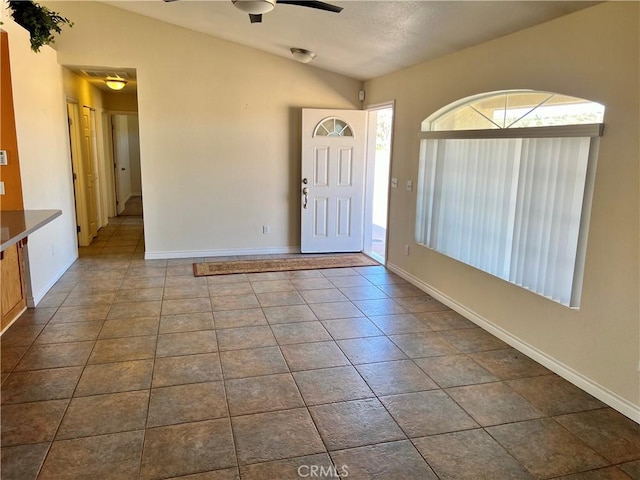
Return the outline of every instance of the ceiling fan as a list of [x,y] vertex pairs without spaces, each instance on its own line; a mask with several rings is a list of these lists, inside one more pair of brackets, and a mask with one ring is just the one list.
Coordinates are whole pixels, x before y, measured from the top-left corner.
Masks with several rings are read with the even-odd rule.
[[[250,23],[261,23],[263,14],[269,12],[274,9],[276,4],[284,4],[300,6],[336,13],[340,13],[344,8],[320,1],[290,0],[232,0],[233,5],[237,8],[249,14]],[[172,2],[176,0],[163,0],[166,2]]]

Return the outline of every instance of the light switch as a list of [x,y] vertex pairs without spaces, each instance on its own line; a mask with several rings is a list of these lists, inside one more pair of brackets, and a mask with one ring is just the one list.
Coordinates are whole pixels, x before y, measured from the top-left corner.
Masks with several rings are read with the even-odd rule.
[[408,180],[406,184],[406,189],[409,193],[410,192],[413,190],[413,184],[412,180]]
[[5,189],[4,182],[2,181],[0,181],[0,195],[5,195]]
[[391,181],[391,187],[394,188],[398,188],[398,179],[396,178],[392,178]]
[[8,162],[6,150],[0,150],[0,165],[4,165],[4,166],[8,165]]

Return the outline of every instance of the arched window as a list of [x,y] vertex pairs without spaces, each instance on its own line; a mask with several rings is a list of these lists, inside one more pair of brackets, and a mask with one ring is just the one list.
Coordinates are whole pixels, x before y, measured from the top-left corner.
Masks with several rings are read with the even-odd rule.
[[313,134],[313,137],[320,136],[345,137],[352,137],[353,133],[351,128],[348,123],[336,117],[330,117],[320,122],[316,127]]
[[422,122],[416,225],[416,242],[567,306],[579,307],[588,228],[599,138],[603,130],[604,106],[587,100],[546,92],[515,90],[483,94],[463,99],[437,111]]

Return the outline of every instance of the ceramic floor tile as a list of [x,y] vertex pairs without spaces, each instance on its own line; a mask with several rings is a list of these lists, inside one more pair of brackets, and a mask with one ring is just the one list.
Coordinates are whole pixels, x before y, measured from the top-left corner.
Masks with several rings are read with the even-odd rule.
[[121,319],[115,319],[104,322],[102,329],[100,332],[99,339],[118,338],[137,336],[144,336],[157,335],[158,331],[159,317],[137,317],[139,318]]
[[134,302],[157,301],[162,300],[164,290],[160,286],[155,288],[150,288],[124,289],[118,291],[114,300],[114,303],[129,303]]
[[363,312],[367,317],[378,316],[400,314],[406,313],[408,311],[394,300],[389,298],[385,298],[381,299],[357,300],[353,302],[359,310]]
[[637,461],[624,463],[618,467],[627,474],[633,479],[640,478],[640,460]]
[[52,324],[47,325],[35,341],[36,344],[46,344],[72,342],[89,341],[96,340],[102,327],[102,322],[80,322],[78,323]]
[[224,379],[242,378],[281,373],[288,373],[289,369],[280,349],[277,347],[264,347],[255,349],[227,351],[219,353],[223,370]]
[[345,297],[352,301],[357,300],[362,300],[379,299],[388,298],[387,294],[381,289],[373,285],[367,285],[365,286],[344,287],[339,290],[345,295]]
[[143,431],[137,431],[58,441],[53,443],[38,478],[44,480],[76,479],[87,478],[125,480],[137,477],[142,449]]
[[243,294],[241,295],[213,296],[210,297],[211,307],[214,312],[225,310],[233,310],[254,308],[260,306],[257,298],[255,294]]
[[109,319],[142,317],[154,317],[159,316],[161,312],[162,302],[158,301],[148,301],[146,302],[118,303],[112,305],[106,318]]
[[607,461],[552,419],[546,418],[502,425],[487,428],[486,431],[495,439],[536,478],[551,478],[605,466]]
[[0,344],[2,348],[22,346],[28,346],[35,340],[45,327],[44,325],[30,325],[28,326],[18,326],[8,329],[0,338]]
[[208,284],[209,296],[215,296],[241,295],[254,293],[250,283],[245,281],[240,282],[212,284]]
[[199,354],[183,356],[156,358],[153,375],[153,387],[159,387],[192,383],[199,383],[217,381],[222,380],[222,371],[218,353],[210,353],[208,354]]
[[70,403],[56,436],[57,440],[74,438],[144,429],[149,401],[149,390],[139,391],[93,396],[73,398]]
[[6,479],[21,480],[28,480],[35,479],[47,453],[49,448],[50,443],[39,443],[41,444],[23,445],[12,447],[3,447],[0,452],[1,458],[0,470]]
[[190,298],[186,299],[162,300],[162,315],[172,315],[203,312],[208,312],[212,311],[212,306],[209,297]]
[[268,324],[262,309],[257,308],[255,309],[243,309],[237,310],[217,311],[213,313],[215,326],[216,329],[220,329],[229,328],[249,326],[264,325]]
[[331,452],[331,456],[338,472],[342,472],[345,478],[350,478],[373,480],[386,480],[390,479],[405,480],[419,479],[426,480],[439,480],[412,444],[407,440],[398,441]]
[[307,305],[294,305],[292,306],[286,306],[268,307],[262,308],[269,324],[292,323],[297,322],[312,321],[319,320]]
[[367,384],[358,373],[356,369],[350,366],[302,371],[293,373],[294,378],[307,405],[313,405],[361,399],[374,397],[374,394]]
[[214,328],[213,319],[213,314],[210,312],[199,312],[193,313],[161,316],[160,320],[159,333],[174,333],[188,331],[210,330]]
[[251,281],[251,285],[253,289],[256,294],[270,292],[274,292],[291,291],[295,289],[289,280],[283,280]]
[[344,302],[338,302],[318,303],[312,304],[309,306],[318,319],[322,320],[326,320],[344,318],[350,318],[362,316],[364,314],[351,302],[346,301]]
[[412,358],[418,358],[439,356],[448,355],[459,353],[457,349],[437,332],[427,332],[423,333],[410,333],[399,335],[392,335],[388,338],[395,343],[405,354]]
[[292,284],[298,291],[319,289],[334,288],[334,286],[327,278],[321,277],[323,278],[304,278],[292,279],[290,280]]
[[489,383],[485,384],[466,386],[447,389],[446,392],[482,426],[487,426],[533,419],[541,417],[545,415],[538,410],[520,395],[503,383]]
[[99,306],[62,307],[56,311],[56,312],[51,319],[51,324],[57,323],[80,322],[90,322],[106,320],[110,307],[109,305],[101,305]]
[[224,389],[222,382],[207,382],[164,387],[152,389],[149,404],[149,411],[147,423],[147,427],[152,427],[213,419],[227,416],[228,412]]
[[464,328],[466,329],[449,330],[439,333],[459,350],[464,353],[503,349],[508,347],[508,345],[489,333],[479,328]]
[[71,397],[82,372],[82,367],[67,367],[53,369],[19,372],[11,373],[7,378],[2,385],[1,400],[2,405],[27,402],[32,402],[48,400],[62,399]]
[[357,318],[351,318],[331,320],[325,320],[321,322],[335,340],[366,337],[383,335],[383,333],[368,319],[364,317],[359,317]]
[[426,332],[431,330],[428,326],[412,314],[398,314],[394,315],[370,316],[370,320],[381,330],[387,335],[413,333]]
[[216,332],[212,330],[202,330],[204,331],[185,332],[166,334],[162,334],[158,336],[158,342],[156,354],[157,357],[179,356],[184,355],[208,353],[216,352],[218,350]]
[[[338,288],[355,287],[360,286],[364,287],[372,285],[366,278],[356,274],[357,275],[333,275],[328,277],[330,281],[334,286]],[[324,275],[328,275],[328,272],[323,272]]]
[[381,285],[379,288],[380,290],[390,297],[395,298],[402,297],[419,296],[423,296],[424,292],[418,288],[410,284],[393,284]]
[[531,377],[550,374],[550,371],[525,355],[512,348],[488,351],[484,352],[474,353],[470,355],[474,360],[491,373],[502,380],[507,380]]
[[472,328],[476,328],[477,325],[456,312],[450,310],[445,311],[414,313],[414,315],[427,325],[428,325],[431,330],[437,331]]
[[271,328],[279,344],[281,345],[312,342],[331,341],[332,338],[324,327],[321,322],[299,322],[301,323],[282,324],[272,325]]
[[3,373],[7,373],[12,371],[30,347],[26,345],[24,346],[8,347],[4,347],[0,345],[0,371]]
[[640,425],[610,408],[605,408],[596,410],[559,416],[555,419],[576,436],[611,462],[617,463],[635,460],[640,460]]
[[421,368],[442,388],[499,381],[499,379],[483,368],[471,358],[465,355],[451,355],[447,356],[434,357],[415,359],[415,363]]
[[382,397],[380,399],[387,409],[410,438],[467,429],[477,428],[478,424],[445,393],[439,390],[411,393]]
[[331,341],[321,342],[287,345],[281,346],[281,350],[288,364],[292,371],[306,370],[348,365],[349,361],[338,347],[335,342]]
[[259,302],[262,307],[282,306],[293,305],[301,305],[305,303],[303,299],[297,291],[285,291],[283,292],[277,292],[261,293],[255,294]]
[[232,418],[234,436],[240,465],[271,461],[326,452],[324,446],[307,410],[303,408],[295,409],[242,416]]
[[74,396],[85,396],[102,394],[146,389],[150,388],[151,384],[153,368],[153,360],[143,360],[89,365],[85,368],[75,391]]
[[428,295],[421,295],[419,296],[397,297],[394,300],[405,309],[405,311],[412,313],[445,311],[449,310],[449,308]]
[[399,360],[397,361],[376,363],[357,365],[356,368],[375,393],[379,396],[389,395],[437,389],[438,385],[432,380],[411,360]]
[[222,329],[217,332],[218,342],[220,351],[246,349],[273,346],[277,344],[276,340],[269,326],[253,326],[251,327],[245,327]]
[[561,477],[557,477],[558,480],[634,480],[640,477],[636,476],[629,477],[622,469],[615,467],[606,468],[591,470]]
[[366,399],[340,403],[336,403],[310,407],[309,410],[327,448],[331,451],[397,440],[406,439],[405,435],[380,402],[376,399]]
[[415,445],[442,480],[475,480],[479,478],[507,480],[525,480],[534,478],[497,442],[483,430],[475,429],[414,439]]
[[357,364],[370,363],[406,359],[407,357],[395,344],[385,337],[369,337],[365,338],[338,340],[337,343],[352,363]]
[[535,377],[509,381],[506,382],[512,389],[524,397],[538,409],[550,416],[577,412],[605,407],[603,403],[557,375],[544,375]]
[[241,478],[244,480],[272,480],[276,479],[283,480],[296,479],[308,477],[311,478],[313,473],[317,477],[323,475],[319,478],[330,479],[340,479],[338,473],[329,456],[325,453],[269,462],[259,463],[240,467]]
[[98,340],[88,361],[89,364],[106,363],[120,361],[141,360],[154,358],[156,349],[157,337],[155,336],[130,337]]
[[[163,298],[163,301],[183,300],[180,302],[168,302],[162,307],[167,309],[167,314],[176,313],[185,313],[184,306],[192,303],[184,300],[194,300],[202,305],[206,304],[197,298],[205,298],[209,297],[209,290],[207,284],[203,283],[193,286],[169,286],[165,283]],[[177,310],[174,312],[168,312],[172,308]],[[198,311],[199,309],[192,311]]]
[[2,429],[1,441],[2,449],[8,446],[46,442],[52,441],[68,404],[68,400],[53,400],[9,405],[2,405],[1,425]]
[[110,305],[115,298],[116,293],[93,293],[77,292],[79,293],[72,292],[65,299],[61,306],[66,307],[70,306],[93,305]]
[[233,441],[229,419],[220,419],[166,426],[147,429],[144,444],[144,451],[140,474],[140,479],[154,479],[180,476],[236,466]]
[[318,303],[325,303],[334,302],[347,301],[347,297],[336,288],[329,288],[325,289],[316,289],[304,290],[300,292],[305,301],[309,304]]
[[234,416],[297,408],[303,407],[304,403],[291,374],[279,374],[228,380],[225,383],[230,414]]
[[74,342],[72,343],[61,343],[38,345],[34,344],[29,348],[19,362],[15,367],[15,371],[37,370],[42,369],[77,366],[85,366],[95,342]]

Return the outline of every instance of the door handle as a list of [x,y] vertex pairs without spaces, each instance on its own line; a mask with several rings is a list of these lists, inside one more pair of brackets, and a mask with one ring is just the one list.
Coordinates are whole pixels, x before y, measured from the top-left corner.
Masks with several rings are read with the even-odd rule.
[[308,193],[309,189],[306,187],[304,187],[302,191],[303,195],[304,195],[303,208],[306,209],[308,204]]

